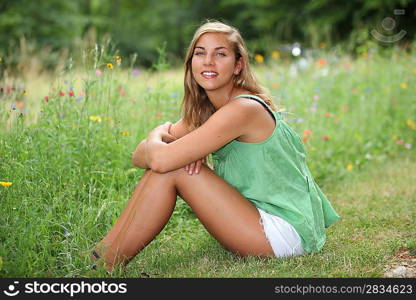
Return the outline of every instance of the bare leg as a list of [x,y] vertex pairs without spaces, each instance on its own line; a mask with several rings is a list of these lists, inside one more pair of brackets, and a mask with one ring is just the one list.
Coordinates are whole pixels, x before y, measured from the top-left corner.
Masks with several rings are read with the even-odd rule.
[[162,174],[148,170],[138,184],[126,208],[117,223],[100,243],[105,249],[105,259],[108,270],[112,270],[113,266],[119,263],[126,263],[150,242],[163,228],[172,214],[175,204],[177,193],[190,206],[208,231],[226,248],[241,256],[253,255],[264,256],[274,256],[273,251],[266,238],[259,220],[260,216],[256,208],[235,189],[206,166],[202,166],[199,174],[189,175],[182,169],[176,170]]

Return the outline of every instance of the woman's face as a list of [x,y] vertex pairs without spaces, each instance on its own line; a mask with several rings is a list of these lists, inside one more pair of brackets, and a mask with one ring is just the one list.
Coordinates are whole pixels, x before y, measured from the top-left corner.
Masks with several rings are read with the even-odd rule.
[[192,72],[195,79],[198,84],[207,91],[212,91],[221,89],[225,87],[232,87],[233,83],[232,79],[233,75],[237,75],[241,70],[241,59],[237,61],[236,59],[236,55],[231,44],[226,37],[225,34],[219,33],[205,33],[200,37],[195,46],[192,61]]

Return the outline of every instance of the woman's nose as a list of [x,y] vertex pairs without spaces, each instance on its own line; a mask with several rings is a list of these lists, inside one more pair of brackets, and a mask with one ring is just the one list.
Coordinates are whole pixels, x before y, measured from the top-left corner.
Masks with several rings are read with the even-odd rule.
[[207,65],[212,65],[214,61],[212,55],[208,54],[206,56],[205,54],[204,64]]

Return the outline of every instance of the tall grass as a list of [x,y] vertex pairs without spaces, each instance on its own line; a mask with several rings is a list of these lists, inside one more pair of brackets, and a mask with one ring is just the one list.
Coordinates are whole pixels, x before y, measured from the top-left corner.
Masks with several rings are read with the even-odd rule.
[[[69,58],[59,72],[52,75],[31,73],[21,81],[6,76],[1,84],[0,105],[0,181],[13,183],[7,187],[0,186],[1,215],[0,234],[0,275],[4,277],[47,276],[57,277],[90,276],[85,254],[101,238],[114,223],[143,171],[130,165],[130,156],[136,145],[156,126],[166,121],[175,122],[179,117],[179,107],[183,93],[182,70],[176,69],[160,72],[134,69],[116,57],[118,53],[97,47],[84,53],[84,63],[75,66]],[[408,53],[394,52],[389,58],[375,54],[354,59],[348,56],[338,57],[323,53],[316,57],[290,62],[270,59],[268,64],[256,64],[255,71],[259,80],[270,89],[277,105],[286,108],[285,119],[303,136],[308,153],[310,169],[323,189],[339,184],[363,170],[372,161],[382,163],[405,155],[415,159],[416,105],[414,97],[416,89],[416,56]],[[201,265],[216,257],[229,266],[236,264],[236,259],[215,247],[215,242],[208,238],[190,209],[182,200],[178,199],[177,206],[163,239],[179,241],[177,251],[172,252],[172,256],[197,248],[208,253],[207,259],[201,251]],[[161,256],[170,261],[156,261],[157,256],[145,256],[171,270],[184,263],[173,257]],[[122,275],[135,276],[136,272]],[[188,229],[195,229],[191,235]]]

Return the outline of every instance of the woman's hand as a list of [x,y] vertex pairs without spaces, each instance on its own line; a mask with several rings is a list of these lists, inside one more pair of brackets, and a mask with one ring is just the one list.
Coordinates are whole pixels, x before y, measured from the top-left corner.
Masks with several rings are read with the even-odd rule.
[[198,174],[201,168],[202,163],[203,164],[206,164],[206,159],[205,157],[189,164],[184,167],[184,170],[188,172],[189,175],[192,175],[195,170],[196,175],[197,174]]
[[158,126],[151,131],[148,136],[149,136],[150,139],[154,138],[158,140],[160,140],[166,143],[170,143],[176,140],[177,138],[169,133],[169,130],[172,125],[172,123],[171,122],[167,122],[163,124]]

